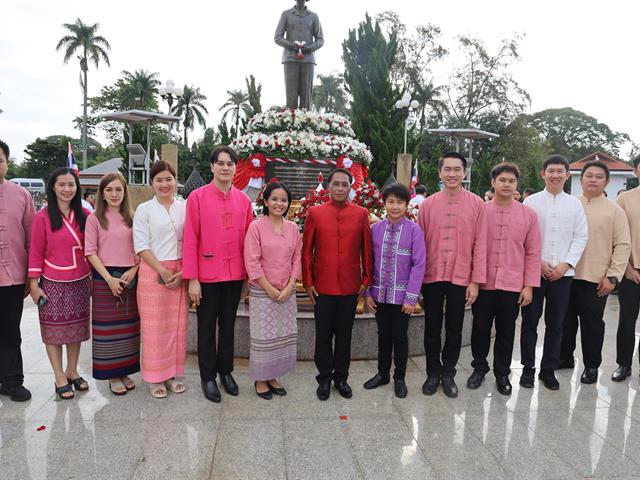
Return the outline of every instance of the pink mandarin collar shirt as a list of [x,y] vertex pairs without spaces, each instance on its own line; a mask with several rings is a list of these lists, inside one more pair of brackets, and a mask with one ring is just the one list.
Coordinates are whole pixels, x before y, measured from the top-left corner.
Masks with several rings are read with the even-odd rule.
[[424,283],[447,282],[466,287],[471,282],[482,284],[486,279],[486,257],[487,247],[484,202],[476,195],[463,189],[454,195],[450,195],[443,191],[434,194],[426,198],[419,208],[418,223],[424,232],[426,248],[426,266]]
[[32,222],[34,215],[34,206],[29,192],[22,187],[4,179],[0,184],[0,287],[25,284],[27,275],[27,269]]
[[[89,266],[84,254],[84,233],[80,231],[74,212],[72,210],[68,218],[63,216],[61,228],[55,231],[52,230],[48,215],[47,207],[35,214],[32,227],[32,234],[29,255],[29,263],[28,278],[37,278],[43,276],[50,280],[65,282],[75,281],[86,277],[90,272]],[[85,209],[85,214],[89,215],[89,211]]]
[[281,232],[277,234],[269,217],[263,216],[250,224],[245,240],[244,249],[245,266],[252,285],[261,288],[255,280],[264,276],[277,290],[284,288],[292,277],[301,279],[301,253],[302,241],[297,225],[293,222],[287,220],[283,221]]
[[97,255],[105,266],[116,267],[131,267],[139,262],[134,250],[132,228],[126,225],[121,215],[117,212],[106,208],[105,217],[108,223],[108,231],[102,228],[96,215],[92,214],[88,217],[85,229],[85,256]]
[[246,272],[244,262],[244,241],[247,230],[253,219],[252,205],[247,195],[233,186],[229,192],[222,192],[212,182],[191,193],[188,198],[183,241],[183,279],[197,279],[202,282],[211,283],[246,279]]
[[513,292],[520,292],[525,286],[532,287],[540,287],[541,255],[542,243],[537,215],[534,210],[516,201],[512,201],[509,205],[504,207],[498,205],[493,201],[485,203],[485,210],[487,226],[487,281],[479,286],[483,290],[501,290]]

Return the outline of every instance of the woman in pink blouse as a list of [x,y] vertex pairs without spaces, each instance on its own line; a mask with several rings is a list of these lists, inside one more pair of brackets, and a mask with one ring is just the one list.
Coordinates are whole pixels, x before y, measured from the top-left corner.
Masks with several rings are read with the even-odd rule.
[[250,225],[245,239],[244,248],[245,265],[250,281],[249,293],[250,321],[250,375],[255,381],[256,393],[262,398],[271,400],[272,394],[285,395],[286,391],[277,379],[292,370],[295,366],[297,350],[297,310],[295,290],[295,281],[301,277],[301,238],[296,224],[285,219],[291,202],[291,193],[284,184],[276,182],[268,184],[263,193],[264,203],[264,215]]
[[[48,206],[34,216],[29,256],[30,294],[39,307],[39,315],[42,338],[55,375],[55,392],[61,399],[70,399],[74,397],[73,387],[79,391],[88,391],[88,383],[78,374],[77,367],[81,342],[89,339],[90,297],[90,270],[84,255],[84,231],[88,212],[82,208],[79,180],[72,169],[64,167],[55,170],[51,175],[46,188]],[[66,345],[67,357],[67,367],[63,368],[62,345]]]
[[119,173],[112,173],[104,176],[98,189],[94,214],[88,216],[85,234],[85,255],[93,267],[92,322],[92,340],[93,378],[100,380],[108,380],[110,391],[116,395],[123,395],[135,387],[135,383],[127,376],[140,371],[140,324],[136,298],[136,277],[138,270],[138,259],[134,252],[132,227],[133,219],[125,178]]

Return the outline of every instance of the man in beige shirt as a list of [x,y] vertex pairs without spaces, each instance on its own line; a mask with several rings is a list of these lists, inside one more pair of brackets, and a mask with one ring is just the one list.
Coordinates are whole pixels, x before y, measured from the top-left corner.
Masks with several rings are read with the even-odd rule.
[[[631,190],[621,193],[615,202],[625,211],[631,234],[631,255],[620,285],[618,298],[620,306],[616,348],[618,369],[612,374],[612,380],[618,382],[624,381],[631,373],[631,368],[635,343],[636,320],[640,309],[640,186]],[[640,155],[633,160],[636,176],[640,179]]]
[[580,323],[583,358],[585,367],[581,377],[581,383],[592,384],[596,382],[598,377],[598,369],[602,360],[601,352],[604,338],[605,325],[603,318],[608,295],[622,278],[629,258],[631,243],[628,224],[624,211],[615,203],[608,200],[604,195],[604,190],[609,181],[610,173],[606,164],[598,160],[586,162],[581,172],[581,182],[583,193],[579,198],[586,213],[589,232],[588,242],[580,260],[575,269],[575,275],[571,287],[569,307],[564,320],[559,368],[573,368],[577,329]]

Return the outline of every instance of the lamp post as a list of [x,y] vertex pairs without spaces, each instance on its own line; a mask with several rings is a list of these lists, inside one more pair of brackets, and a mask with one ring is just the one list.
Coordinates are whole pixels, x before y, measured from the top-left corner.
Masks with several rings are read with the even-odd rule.
[[405,92],[402,98],[395,103],[395,108],[401,110],[406,110],[406,117],[404,123],[404,154],[408,153],[407,152],[407,134],[409,123],[411,116],[411,111],[417,109],[419,106],[419,102],[416,100],[412,100],[410,94],[407,92]]
[[[169,109],[168,113],[171,114],[174,100],[178,100],[184,95],[183,87],[175,87],[175,82],[170,79],[165,82],[165,85],[159,87],[158,91],[162,99],[166,101],[169,105]],[[172,124],[169,122],[169,135],[171,132]]]

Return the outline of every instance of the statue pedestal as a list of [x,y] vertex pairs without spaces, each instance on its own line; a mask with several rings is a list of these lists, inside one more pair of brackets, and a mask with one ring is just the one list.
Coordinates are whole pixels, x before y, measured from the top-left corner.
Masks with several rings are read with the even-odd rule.
[[398,182],[406,186],[410,189],[411,188],[412,166],[412,158],[411,154],[397,154],[397,165],[396,178]]

